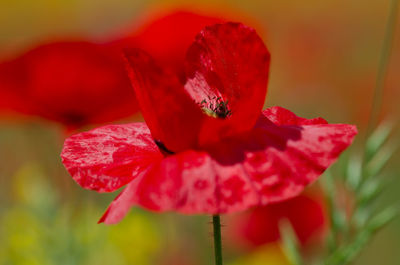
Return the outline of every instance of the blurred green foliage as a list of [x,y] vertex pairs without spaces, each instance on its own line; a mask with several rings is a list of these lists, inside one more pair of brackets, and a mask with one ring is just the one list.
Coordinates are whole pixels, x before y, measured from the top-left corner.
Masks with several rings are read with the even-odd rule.
[[97,225],[96,222],[102,210],[91,200],[81,200],[81,205],[74,205],[67,202],[61,203],[55,190],[47,183],[44,175],[37,166],[30,164],[21,168],[13,178],[14,182],[14,202],[2,214],[0,219],[1,235],[0,243],[1,255],[1,264],[43,265],[52,264],[68,265],[113,264],[138,264],[149,265],[154,264],[153,258],[160,249],[162,243],[160,238],[162,234],[157,223],[145,213],[141,211],[136,211],[116,226]]

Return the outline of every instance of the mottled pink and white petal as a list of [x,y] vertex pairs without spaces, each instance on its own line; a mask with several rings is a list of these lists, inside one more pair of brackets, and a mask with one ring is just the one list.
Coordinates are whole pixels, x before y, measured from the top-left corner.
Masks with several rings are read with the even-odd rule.
[[84,188],[98,191],[99,192],[110,192],[115,190],[126,184],[136,177],[140,172],[156,161],[160,160],[163,157],[151,136],[150,132],[145,123],[134,123],[122,125],[111,125],[98,128],[90,131],[77,134],[66,139],[64,145],[61,155],[63,164],[76,182]]
[[202,213],[213,214],[244,210],[253,205],[257,205],[259,201],[259,197],[250,180],[243,168],[241,164],[225,165],[220,164],[205,152],[189,151],[167,157],[160,163],[151,168],[146,175],[140,179],[134,201],[139,205],[145,208],[155,211],[176,211],[187,214],[198,214]]
[[260,196],[258,191],[247,171],[241,163],[226,164],[213,160],[213,166],[216,171],[217,198],[218,206],[218,213],[228,213],[242,211],[256,205],[260,205]]
[[165,211],[176,210],[185,213],[194,213],[217,212],[217,199],[215,195],[216,186],[215,183],[215,173],[212,164],[211,157],[205,152],[188,151],[167,157],[160,163],[152,168],[141,182],[138,189],[138,204],[148,209],[156,211]]
[[214,214],[224,212],[231,208],[239,210],[245,208],[250,204],[256,204],[257,195],[251,187],[250,181],[241,174],[243,170],[239,164],[229,168],[225,168],[216,164],[208,154],[203,152],[189,151],[167,157],[159,163],[152,166],[141,176],[132,181],[128,186],[114,201],[101,220],[107,223],[113,223],[120,219],[127,212],[129,207],[136,205],[155,211],[170,211],[174,210],[182,213],[189,214],[209,213]]
[[277,111],[272,111],[268,110],[264,112],[264,117],[268,117],[264,124],[260,119],[257,126],[251,134],[243,147],[244,160],[243,163],[254,184],[258,189],[261,196],[261,204],[266,204],[281,201],[295,196],[301,192],[305,186],[314,181],[327,169],[352,142],[357,132],[356,126],[344,124],[326,124],[326,121],[320,118],[308,120],[296,116],[290,112],[281,108]]

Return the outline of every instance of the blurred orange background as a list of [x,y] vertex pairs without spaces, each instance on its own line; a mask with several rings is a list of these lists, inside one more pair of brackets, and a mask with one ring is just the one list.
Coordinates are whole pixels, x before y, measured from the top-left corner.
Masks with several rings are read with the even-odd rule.
[[[0,60],[9,59],[45,41],[69,38],[81,38],[101,43],[116,40],[137,29],[153,15],[178,10],[187,10],[207,15],[220,15],[254,25],[267,44],[272,56],[270,77],[266,106],[279,105],[290,109],[302,116],[310,118],[319,115],[334,123],[351,123],[357,125],[361,133],[355,145],[360,145],[367,126],[386,22],[389,10],[389,0],[353,1],[336,0],[280,1],[266,0],[228,1],[216,0],[212,1],[134,0],[0,0]],[[0,115],[0,264],[176,264],[189,265],[206,264],[212,255],[210,229],[207,225],[208,217],[191,217],[172,214],[157,215],[136,209],[119,225],[110,227],[95,224],[114,195],[100,196],[95,193],[81,190],[65,172],[59,157],[65,133],[60,125],[37,118]],[[354,264],[365,265],[400,265],[400,220],[397,220],[381,231],[362,253]],[[398,22],[385,87],[381,117],[398,121],[400,114],[398,101],[400,94],[400,19]],[[228,264],[290,264],[277,244],[269,244],[252,253],[228,253]],[[394,184],[388,188],[379,203],[383,204],[400,199],[399,156],[398,151],[385,170],[385,175],[394,179]],[[131,121],[142,119],[137,114],[122,120]],[[400,136],[397,129],[392,137],[396,139]],[[182,253],[190,259],[186,261],[182,257]]]

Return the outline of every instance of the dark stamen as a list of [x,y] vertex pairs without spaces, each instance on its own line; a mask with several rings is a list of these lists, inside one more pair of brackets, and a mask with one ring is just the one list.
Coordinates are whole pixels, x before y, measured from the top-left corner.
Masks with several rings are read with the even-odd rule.
[[228,105],[228,101],[223,101],[222,97],[217,97],[213,96],[215,97],[210,97],[208,98],[209,102],[205,99],[202,100],[199,104],[205,113],[211,116],[218,118],[226,118],[230,116],[231,116],[232,112],[229,110]]
[[175,154],[175,153],[166,148],[166,146],[159,140],[155,140],[155,142],[162,154],[166,156],[169,155]]

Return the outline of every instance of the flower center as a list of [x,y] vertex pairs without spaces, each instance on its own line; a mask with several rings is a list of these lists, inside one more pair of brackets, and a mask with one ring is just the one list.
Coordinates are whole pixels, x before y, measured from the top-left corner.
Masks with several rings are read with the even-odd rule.
[[221,97],[215,97],[215,96],[211,98],[209,96],[208,100],[204,99],[199,104],[203,111],[205,113],[210,116],[223,119],[229,117],[232,113],[228,106],[228,100],[224,101]]

